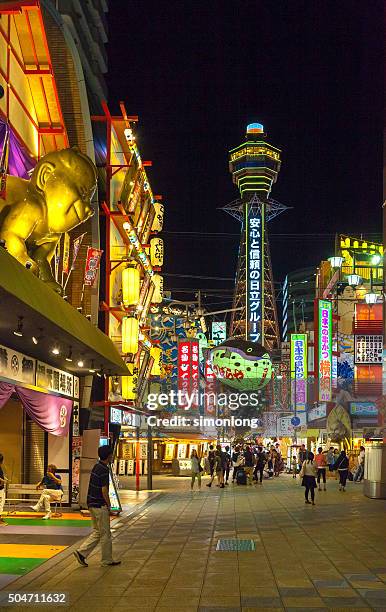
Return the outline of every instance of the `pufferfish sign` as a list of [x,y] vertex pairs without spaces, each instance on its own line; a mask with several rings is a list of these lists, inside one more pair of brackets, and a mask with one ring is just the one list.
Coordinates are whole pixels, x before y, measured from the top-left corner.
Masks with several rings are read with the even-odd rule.
[[259,344],[239,339],[229,339],[211,350],[210,357],[213,371],[217,379],[226,385],[239,390],[259,390],[266,386],[272,378],[272,364],[270,356],[266,348]]

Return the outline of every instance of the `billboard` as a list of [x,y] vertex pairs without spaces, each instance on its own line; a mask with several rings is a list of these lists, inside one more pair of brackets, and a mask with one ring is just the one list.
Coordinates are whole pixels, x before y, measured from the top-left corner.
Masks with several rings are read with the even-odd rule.
[[245,219],[246,255],[246,313],[247,317],[246,326],[246,339],[255,342],[263,343],[263,295],[264,289],[263,285],[264,267],[264,218],[263,213],[255,208],[249,210],[249,204],[246,202]]
[[307,334],[291,334],[291,379],[293,379],[292,390],[292,403],[296,412],[304,412],[306,409],[307,397],[307,377],[308,373],[307,368]]
[[332,392],[332,303],[330,300],[318,299],[315,301],[316,309],[316,315],[315,319],[317,332],[317,351],[315,351],[316,360],[315,369],[319,382],[319,401],[330,401]]
[[371,416],[376,417],[378,414],[378,408],[374,402],[350,402],[350,414],[353,416]]

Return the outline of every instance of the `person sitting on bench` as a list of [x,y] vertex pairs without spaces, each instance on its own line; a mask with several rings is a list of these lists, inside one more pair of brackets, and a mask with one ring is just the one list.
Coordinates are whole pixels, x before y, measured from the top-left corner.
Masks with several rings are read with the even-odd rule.
[[30,507],[36,512],[40,512],[44,509],[46,513],[43,519],[50,519],[51,515],[50,502],[58,502],[61,500],[63,493],[60,474],[55,474],[57,467],[53,464],[48,465],[46,474],[36,486],[37,491],[40,487],[44,487],[42,493],[36,505]]

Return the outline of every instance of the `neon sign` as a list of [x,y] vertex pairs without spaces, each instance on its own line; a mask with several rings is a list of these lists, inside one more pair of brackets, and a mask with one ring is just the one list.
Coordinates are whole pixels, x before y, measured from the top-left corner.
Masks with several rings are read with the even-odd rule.
[[291,377],[294,381],[293,389],[294,389],[293,398],[296,411],[303,412],[306,410],[307,396],[307,334],[291,334]]
[[248,210],[248,204],[247,202],[245,216],[246,230],[246,274],[247,278],[246,303],[246,313],[247,317],[246,326],[246,339],[255,342],[263,342],[263,324],[262,320],[263,308],[263,277],[264,263],[263,265],[264,225],[263,216],[260,211],[254,210]]
[[332,302],[328,300],[323,300],[319,299],[317,308],[318,312],[318,360],[317,367],[319,382],[319,400],[324,401],[331,401],[332,375]]

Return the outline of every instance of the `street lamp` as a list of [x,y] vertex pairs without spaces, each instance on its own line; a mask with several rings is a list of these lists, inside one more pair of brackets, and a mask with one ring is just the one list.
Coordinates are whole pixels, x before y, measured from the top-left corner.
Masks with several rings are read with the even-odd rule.
[[349,285],[353,287],[357,287],[361,282],[362,281],[361,277],[357,274],[351,274],[347,276],[347,281]]
[[328,258],[328,260],[330,263],[332,268],[341,268],[342,264],[343,264],[344,258],[340,256],[336,256]]
[[378,294],[370,292],[371,293],[366,293],[364,297],[365,297],[366,304],[370,305],[375,304],[377,303],[378,299]]

